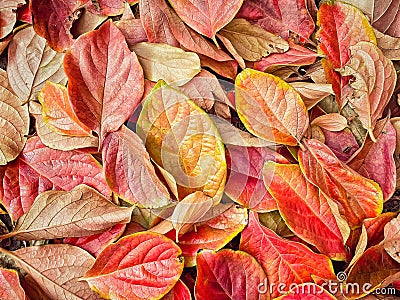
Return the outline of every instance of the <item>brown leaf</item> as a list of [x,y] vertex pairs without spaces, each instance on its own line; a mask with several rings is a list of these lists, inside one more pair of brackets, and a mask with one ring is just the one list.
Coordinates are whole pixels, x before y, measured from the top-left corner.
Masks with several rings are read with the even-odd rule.
[[133,208],[125,208],[117,206],[112,203],[94,189],[85,185],[79,185],[69,192],[61,191],[49,191],[39,194],[29,211],[19,219],[13,231],[10,233],[1,237],[4,238],[13,236],[18,239],[27,240],[35,240],[50,239],[68,237],[78,237],[102,233],[117,224],[130,222],[131,214]]
[[324,129],[331,131],[340,131],[346,128],[347,126],[347,119],[341,115],[337,113],[332,113],[324,115],[323,115],[316,118],[311,122],[311,125],[316,125]]
[[229,39],[232,44],[240,56],[249,61],[256,61],[273,53],[282,53],[289,50],[289,44],[281,38],[263,29],[257,25],[253,25],[244,19],[234,19],[222,29],[219,34]]
[[374,28],[374,32],[376,36],[377,42],[377,46],[381,49],[383,53],[388,59],[395,60],[400,60],[400,37],[393,37],[389,35],[384,34],[375,29]]
[[79,17],[74,23],[72,29],[71,27],[71,32],[74,37],[76,37],[93,30],[102,24],[107,18],[108,17],[92,13],[87,10],[87,7],[85,7],[81,9],[81,13]]
[[47,245],[28,247],[20,249],[16,251],[10,252],[0,248],[0,251],[13,258],[18,266],[26,271],[36,282],[45,293],[52,299],[79,300],[95,300],[100,299],[95,293],[90,290],[89,285],[85,282],[77,280],[83,277],[93,264],[95,260],[89,253],[75,246],[60,244]]
[[11,86],[17,96],[25,102],[36,99],[37,94],[42,88],[47,80],[57,83],[65,84],[67,80],[62,65],[64,54],[58,53],[54,51],[46,44],[46,40],[35,33],[31,26],[18,32],[14,37],[9,46],[8,53],[8,59],[7,72]]
[[17,20],[16,15],[16,11],[19,4],[25,4],[25,0],[4,0],[0,2],[0,39],[2,39],[12,32],[13,27]]
[[309,110],[313,107],[320,101],[324,98],[330,95],[334,95],[331,84],[321,84],[305,82],[290,82],[291,86],[295,88],[302,98],[308,110]]

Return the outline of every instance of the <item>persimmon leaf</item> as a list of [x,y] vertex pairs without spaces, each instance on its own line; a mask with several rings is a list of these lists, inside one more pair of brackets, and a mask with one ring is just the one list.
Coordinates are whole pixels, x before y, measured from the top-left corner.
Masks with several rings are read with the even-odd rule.
[[19,279],[18,274],[15,270],[11,270],[2,268],[0,268],[0,297],[1,299],[5,299],[26,300],[27,298],[25,292],[20,283]]
[[17,20],[17,16],[16,12],[19,5],[22,4],[26,4],[25,0],[4,0],[0,5],[0,39],[2,39],[12,32],[12,30]]

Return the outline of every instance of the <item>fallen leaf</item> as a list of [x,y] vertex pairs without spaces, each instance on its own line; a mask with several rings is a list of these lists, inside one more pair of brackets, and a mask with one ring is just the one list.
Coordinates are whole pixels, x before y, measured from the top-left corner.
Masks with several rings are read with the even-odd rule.
[[176,232],[176,241],[178,244],[178,237],[179,233],[185,225],[190,224],[197,223],[201,221],[204,216],[210,209],[213,205],[213,199],[207,196],[201,191],[196,191],[183,199],[177,203],[171,216],[172,225]]
[[83,7],[89,0],[56,1],[58,0],[31,0],[30,7],[31,7],[32,15],[34,20],[33,25],[36,33],[44,38],[48,41],[48,45],[57,52],[62,52],[69,48],[73,45],[74,41],[70,31],[74,20],[78,18],[80,13],[79,9]]
[[[248,253],[256,258],[263,268],[267,276],[269,287],[272,283],[276,287],[280,284],[286,284],[280,291],[288,291],[291,283],[299,284],[309,282],[313,282],[312,276],[316,276],[326,279],[334,279],[335,277],[331,261],[325,255],[313,253],[309,248],[302,244],[281,238],[271,230],[265,227],[260,224],[256,213],[250,211],[249,219],[249,223],[241,235],[240,247],[239,249]],[[279,296],[278,290],[275,287],[270,293],[273,298]],[[269,288],[264,285],[264,290]]]
[[243,3],[244,4],[236,17],[245,18],[251,21],[257,22],[261,27],[270,32],[278,35],[285,39],[289,39],[293,34],[295,38],[299,38],[303,42],[308,40],[315,27],[315,25],[306,7],[305,1],[291,0],[287,1],[279,0],[272,2],[265,0],[248,0]]
[[121,239],[116,243],[108,246],[100,253],[91,269],[87,271],[83,280],[87,281],[92,289],[98,293],[104,298],[123,299],[158,299],[170,291],[178,280],[183,270],[183,260],[180,256],[182,252],[174,242],[162,235],[154,233],[140,232]]
[[226,150],[226,157],[228,169],[228,176],[225,188],[225,194],[234,201],[251,210],[259,212],[264,212],[277,209],[276,202],[265,187],[262,175],[262,170],[265,162],[270,161],[276,161],[282,163],[290,163],[285,158],[276,152],[266,147],[243,147],[227,145]]
[[300,66],[310,65],[314,63],[317,57],[317,53],[308,49],[303,46],[295,44],[289,40],[288,42],[289,46],[289,50],[283,53],[275,53],[263,58],[259,61],[254,63],[254,69],[261,71],[265,71],[268,67],[273,66],[281,65]]
[[197,254],[197,275],[195,289],[195,295],[197,300],[209,299],[210,294],[219,299],[271,299],[270,293],[260,294],[255,287],[262,283],[267,284],[267,278],[265,272],[256,260],[250,255],[242,251],[234,251],[230,249],[224,249],[217,252],[209,250],[204,250]]
[[7,82],[0,82],[0,121],[2,125],[2,131],[0,135],[0,165],[5,165],[16,158],[22,150],[25,144],[27,136],[29,132],[29,126],[30,120],[27,105],[22,105],[22,101],[7,88]]
[[360,152],[347,164],[361,175],[365,177],[373,180],[379,184],[382,190],[384,202],[385,201],[389,200],[395,191],[396,183],[396,168],[393,156],[395,152],[396,144],[396,131],[388,117],[377,122],[373,134],[376,138],[376,143],[369,139],[366,140]]
[[0,298],[3,299],[26,300],[27,298],[25,292],[20,283],[19,279],[18,274],[15,270],[11,270],[2,268],[0,268]]
[[368,241],[367,246],[368,248],[372,246],[374,246],[378,244],[383,240],[384,240],[384,232],[386,224],[390,222],[395,218],[397,214],[393,212],[386,212],[388,213],[384,213],[377,217],[364,220],[363,224],[366,230]]
[[162,300],[192,300],[190,291],[183,281],[180,278],[170,292],[163,297]]
[[4,0],[0,5],[0,15],[1,13],[0,22],[1,26],[0,27],[0,39],[2,39],[12,32],[14,26],[17,20],[17,18],[16,11],[20,3],[21,4],[25,4],[25,0]]
[[223,45],[231,55],[238,63],[239,66],[243,69],[247,68],[246,67],[246,64],[243,58],[242,57],[237,51],[230,40],[222,35],[218,34],[215,36],[221,41]]
[[105,21],[106,21],[107,17],[105,16],[94,14],[88,11],[87,6],[84,7],[80,9],[81,12],[78,19],[74,21],[73,27],[71,29],[71,34],[75,37],[77,37],[90,31],[94,30],[99,26]]
[[79,237],[101,233],[113,226],[117,224],[130,222],[130,220],[133,208],[125,208],[117,206],[111,202],[94,189],[84,185],[80,185],[68,192],[62,191],[49,191],[39,194],[29,211],[19,219],[15,227],[11,233],[1,236],[3,239],[13,236],[18,239],[27,240],[39,240],[69,237]]
[[238,67],[238,63],[234,60],[230,60],[221,62],[219,62],[208,57],[203,55],[199,55],[202,67],[207,67],[214,71],[216,73],[226,78],[233,79],[237,78],[236,77]]
[[[264,182],[267,189],[276,201],[279,211],[290,229],[300,238],[313,245],[322,253],[335,260],[346,260],[347,252],[344,246],[344,240],[340,229],[333,212],[326,197],[311,183],[307,181],[303,175],[299,166],[292,164],[280,164],[270,161],[264,164],[263,173]],[[304,220],[307,215],[307,221]]]
[[[308,127],[308,117],[307,110],[299,94],[288,84],[279,78],[275,76],[250,69],[246,69],[238,75],[235,82],[236,100],[236,106],[240,119],[249,131],[255,135],[269,141],[294,146],[298,144]],[[293,122],[290,116],[294,113],[298,118]]]
[[377,45],[385,56],[386,57],[391,60],[400,60],[400,38],[398,37],[394,37],[387,35],[384,34],[375,29],[374,28],[374,32],[377,40]]
[[46,40],[35,33],[32,27],[28,27],[16,33],[8,48],[8,59],[7,72],[11,87],[17,96],[25,102],[31,100],[35,100],[38,93],[44,86],[47,80],[57,83],[65,84],[67,79],[62,66],[64,54],[55,52],[46,44]]
[[276,210],[264,213],[260,213],[258,214],[260,223],[273,231],[278,235],[282,237],[290,237],[294,236],[294,233],[289,229],[281,215],[279,211],[277,210]]
[[315,185],[328,197],[337,203],[340,212],[347,220],[351,228],[360,226],[364,219],[376,217],[382,212],[383,202],[383,195],[381,189],[377,183],[362,176],[339,160],[327,146],[316,140],[305,140],[306,150],[299,150],[299,160],[300,166],[306,178]]
[[146,147],[154,161],[174,177],[178,186],[178,192],[181,199],[195,191],[202,191],[208,196],[214,198],[215,204],[219,202],[225,186],[226,174],[226,164],[224,147],[218,132],[210,117],[183,94],[160,81],[145,101],[137,125],[137,133],[145,143]]
[[43,119],[47,126],[57,133],[60,134],[75,136],[90,136],[90,129],[80,122],[72,108],[70,100],[67,92],[67,88],[62,85],[57,84],[47,81],[46,84],[39,94],[38,99],[42,105],[42,111]]
[[132,48],[136,54],[143,68],[144,72],[146,78],[152,81],[157,81],[161,79],[170,84],[178,86],[185,84],[193,78],[196,74],[200,72],[200,60],[196,53],[186,52],[179,48],[170,46],[166,44],[155,44],[144,42],[135,44]]
[[[131,115],[138,104],[144,91],[143,72],[135,54],[130,51],[121,32],[111,21],[107,21],[98,30],[92,31],[79,37],[72,47],[65,55],[64,62],[65,70],[69,80],[68,85],[68,92],[73,109],[81,122],[99,135],[101,145],[105,137],[106,133],[116,131]],[[92,49],[89,55],[84,49]]]
[[187,1],[169,0],[169,1],[177,14],[183,21],[196,31],[214,40],[215,40],[215,34],[232,20],[242,6],[243,0],[232,0],[227,6],[224,0],[216,0],[212,1],[208,0],[204,1],[197,0]]
[[125,4],[129,7],[125,8],[124,14],[119,21],[115,22],[115,24],[120,30],[123,34],[129,47],[131,47],[137,43],[144,42],[148,41],[147,36],[142,24],[142,20],[135,18],[128,4]]
[[344,130],[336,132],[326,130],[322,129],[324,135],[325,141],[324,143],[330,148],[337,158],[344,162],[347,162],[359,148],[357,141],[351,131],[346,127]]
[[400,258],[399,253],[400,246],[399,242],[400,230],[400,220],[398,217],[393,219],[384,226],[384,240],[382,243],[384,248],[389,255],[398,263],[400,263]]
[[0,248],[0,251],[13,258],[17,265],[30,275],[50,299],[58,299],[77,300],[82,299],[89,300],[100,299],[97,295],[91,291],[87,283],[79,280],[94,263],[94,258],[87,252],[77,247],[69,245],[57,244],[59,245],[51,245],[33,246],[24,248],[11,252],[5,250]]
[[246,19],[234,19],[218,33],[228,39],[241,57],[246,60],[251,61],[256,61],[273,53],[282,53],[289,50],[289,44],[281,38],[266,31],[259,26],[250,24]]
[[309,110],[313,107],[320,101],[326,97],[334,93],[330,84],[320,84],[305,82],[293,82],[289,84],[295,88],[300,95],[308,110]]
[[364,41],[376,44],[375,36],[372,28],[367,19],[356,7],[339,1],[334,2],[325,2],[320,5],[318,13],[318,20],[317,25],[321,26],[317,33],[317,37],[320,43],[318,45],[318,52],[326,56],[322,61],[326,74],[329,83],[331,83],[340,109],[347,103],[343,98],[344,88],[349,81],[349,77],[343,77],[335,70],[342,67],[349,61],[351,56],[350,51],[350,47],[355,45],[359,42]]
[[[92,2],[92,3],[88,5],[89,10],[93,13],[108,16],[114,16],[121,15],[124,11],[124,1],[122,0],[96,0],[96,2]],[[130,0],[129,2],[133,2],[134,1]]]
[[148,208],[156,208],[165,206],[171,202],[170,197],[167,189],[158,178],[142,141],[134,132],[123,126],[121,129],[113,133],[108,134],[103,144],[102,157],[104,168],[105,177],[109,186],[114,193],[126,201]]
[[326,130],[333,131],[340,131],[346,128],[347,126],[347,119],[341,115],[337,113],[331,113],[329,114],[323,115],[316,118],[311,122],[311,125],[315,125],[320,127]]

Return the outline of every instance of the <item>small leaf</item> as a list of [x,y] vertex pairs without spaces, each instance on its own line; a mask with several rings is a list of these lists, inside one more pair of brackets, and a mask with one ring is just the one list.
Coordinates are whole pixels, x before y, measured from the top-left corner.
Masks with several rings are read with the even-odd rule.
[[[241,120],[250,132],[264,139],[272,142],[295,146],[303,136],[308,127],[308,117],[307,110],[299,94],[288,84],[279,78],[275,76],[250,69],[246,69],[238,75],[235,82],[236,98],[236,105],[239,116]],[[291,115],[296,114],[296,120],[292,121]]]
[[170,291],[178,280],[183,270],[183,261],[180,256],[181,252],[178,246],[169,239],[162,235],[154,233],[140,232],[121,239],[116,243],[110,245],[101,252],[97,258],[95,263],[91,269],[87,271],[83,279],[89,283],[90,287],[98,293],[104,298],[123,299],[158,299]]
[[25,102],[36,99],[38,93],[44,86],[47,80],[57,83],[65,84],[67,80],[62,65],[64,54],[55,52],[46,44],[46,40],[35,33],[32,27],[28,27],[16,33],[12,41],[9,46],[8,53],[8,57],[7,72],[11,87],[17,96]]
[[27,298],[19,280],[18,273],[14,270],[10,270],[2,268],[0,268],[0,299],[26,300]]
[[331,113],[329,114],[323,115],[316,118],[311,122],[311,125],[315,125],[320,127],[326,130],[333,131],[340,131],[346,128],[347,126],[347,119],[341,115],[337,113]]
[[326,97],[333,94],[332,86],[329,84],[320,84],[305,82],[293,82],[289,84],[291,84],[296,90],[300,95],[306,106],[308,110],[315,106],[317,103]]
[[103,144],[102,157],[105,175],[108,184],[114,193],[125,200],[133,204],[138,204],[142,207],[151,208],[156,208],[164,206],[170,203],[170,197],[167,189],[157,176],[148,154],[140,138],[133,132],[124,126],[121,129],[113,133],[108,134]]
[[216,252],[208,250],[204,250],[197,254],[197,275],[195,289],[195,295],[197,300],[204,300],[209,299],[211,294],[219,299],[271,299],[270,294],[259,294],[259,292],[255,287],[262,283],[266,284],[267,278],[262,268],[256,260],[250,255],[242,251],[234,251],[230,249],[224,249]]
[[91,291],[86,282],[78,281],[94,263],[94,258],[87,252],[77,247],[69,245],[57,244],[59,245],[45,245],[22,248],[16,251],[10,252],[0,248],[0,251],[13,258],[17,265],[30,275],[50,299],[57,299],[80,300],[80,299],[91,300],[100,299],[97,295]]
[[322,253],[336,260],[346,260],[347,253],[344,244],[343,236],[327,199],[324,195],[319,192],[318,188],[308,182],[301,172],[300,166],[291,164],[279,164],[270,161],[264,164],[263,172],[264,182],[267,189],[275,199],[279,210],[282,216],[285,220],[289,228],[301,238],[307,242],[313,245]]
[[28,105],[22,105],[21,100],[7,89],[7,88],[2,81],[0,84],[0,120],[2,129],[0,135],[0,165],[5,165],[16,158],[22,150],[26,141],[26,137],[29,132],[29,124],[30,122],[28,110]]
[[[307,247],[302,244],[281,238],[271,230],[265,227],[260,224],[256,213],[250,212],[248,227],[241,233],[240,250],[244,251],[255,257],[257,261],[261,264],[267,276],[269,287],[273,283],[275,287],[280,283],[285,285],[283,290],[288,291],[290,284],[294,283],[299,284],[309,282],[313,282],[312,275],[327,279],[334,279],[335,277],[331,261],[324,255],[314,253]],[[271,294],[273,298],[279,295],[277,289],[274,289]]]
[[30,5],[34,21],[33,23],[36,33],[45,38],[51,48],[58,52],[62,52],[71,47],[74,42],[70,30],[74,20],[78,18],[79,14],[79,9],[88,1],[84,0],[61,1],[51,0],[32,0]]
[[136,54],[143,68],[144,72],[146,78],[152,81],[157,81],[161,79],[169,84],[173,84],[178,86],[184,84],[194,77],[198,73],[200,72],[200,60],[196,53],[186,52],[182,49],[164,44],[155,44],[143,42],[135,44],[132,48]]
[[[122,32],[110,21],[106,21],[98,30],[92,31],[79,37],[70,50],[65,54],[64,65],[69,80],[68,85],[68,93],[74,110],[79,120],[89,128],[97,133],[100,138],[100,147],[105,137],[106,133],[116,131],[132,114],[140,100],[144,89],[143,72],[135,54],[130,52]],[[90,53],[83,49],[92,49]]]
[[227,6],[224,0],[210,0],[202,1],[198,0],[190,1],[169,0],[172,6],[181,19],[192,28],[198,32],[210,38],[215,39],[215,34],[222,28],[231,21],[239,10],[244,0],[232,0]]
[[246,60],[251,61],[256,61],[273,53],[282,53],[289,50],[289,44],[281,38],[266,31],[257,25],[253,25],[244,19],[234,19],[218,33],[228,39],[241,57]]
[[13,236],[19,239],[26,240],[38,240],[68,237],[80,237],[104,232],[109,228],[117,224],[130,222],[131,213],[133,208],[123,208],[115,205],[108,200],[97,191],[85,185],[79,185],[69,192],[61,191],[49,191],[39,194],[29,211],[19,219],[13,231],[1,238]]

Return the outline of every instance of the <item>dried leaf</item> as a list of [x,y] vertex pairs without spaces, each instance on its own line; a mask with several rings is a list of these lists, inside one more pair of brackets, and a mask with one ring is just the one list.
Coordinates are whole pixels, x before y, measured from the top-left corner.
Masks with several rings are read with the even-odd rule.
[[8,53],[8,59],[7,72],[11,87],[17,96],[25,102],[31,100],[35,100],[38,93],[44,86],[47,80],[57,83],[65,84],[67,80],[62,66],[64,54],[58,53],[54,51],[46,44],[46,40],[35,33],[31,26],[18,32],[14,37],[9,46]]
[[273,231],[278,235],[282,237],[289,237],[294,236],[293,232],[289,229],[281,215],[279,211],[278,210],[274,210],[266,213],[260,213],[258,214],[260,223]]
[[359,148],[357,141],[351,131],[347,128],[343,130],[338,132],[329,131],[322,129],[324,135],[325,141],[324,143],[330,148],[337,158],[344,162],[347,162]]
[[346,128],[347,126],[347,119],[341,115],[337,113],[331,113],[329,114],[323,115],[316,118],[311,122],[311,125],[315,125],[320,127],[326,130],[333,131],[340,131]]
[[349,83],[353,90],[351,97],[346,99],[358,115],[363,126],[369,133],[373,141],[375,141],[373,130],[377,121],[382,115],[383,111],[388,103],[394,90],[397,76],[396,71],[391,61],[385,57],[378,47],[371,43],[364,42],[360,42],[355,45],[350,47],[351,56],[349,61],[341,70],[341,74],[347,76],[351,75],[355,77],[354,81]]
[[197,254],[197,275],[195,289],[195,293],[196,299],[201,300],[209,299],[211,294],[219,299],[271,299],[269,293],[265,294],[260,294],[258,290],[253,288],[261,283],[266,283],[267,279],[265,272],[256,260],[250,255],[242,251],[234,251],[230,249],[224,249],[217,252],[209,250],[204,250]]
[[17,8],[20,4],[25,4],[25,0],[5,0],[0,3],[0,39],[2,39],[12,32],[12,30],[17,20],[16,12]]
[[[308,117],[307,110],[299,94],[288,84],[279,78],[272,75],[250,69],[246,69],[238,75],[235,82],[236,98],[236,105],[239,116],[241,120],[250,132],[268,141],[289,145],[297,145],[308,127]],[[292,113],[297,115],[296,121],[291,119]]]
[[157,81],[161,79],[170,84],[178,86],[183,85],[193,78],[196,74],[200,72],[200,60],[197,54],[185,51],[179,48],[170,46],[165,44],[155,44],[143,42],[135,44],[132,48],[137,55],[140,62],[143,68],[144,72],[146,78],[152,81]]
[[[275,234],[273,231],[265,227],[260,224],[256,213],[250,212],[248,227],[241,233],[240,250],[244,251],[255,257],[257,261],[261,264],[267,276],[269,287],[272,283],[276,286],[281,283],[286,285],[280,290],[289,291],[289,285],[293,283],[299,284],[313,281],[311,275],[327,279],[333,279],[335,278],[331,262],[325,255],[313,253],[310,249],[302,244],[284,239]],[[277,289],[273,289],[271,296],[276,298],[279,294]]]
[[105,21],[106,21],[107,17],[105,16],[94,14],[88,11],[87,7],[85,7],[80,10],[81,12],[79,17],[74,23],[72,29],[71,27],[71,32],[74,37],[79,36],[97,28],[99,26]]
[[34,22],[33,21],[35,32],[48,41],[48,45],[57,52],[62,52],[71,47],[74,43],[73,38],[70,32],[73,22],[73,21],[79,17],[79,10],[88,0],[59,1],[55,0],[32,0],[30,5]]
[[202,191],[208,196],[213,198],[215,203],[219,202],[225,186],[226,174],[226,167],[224,147],[218,132],[209,116],[183,94],[160,81],[146,99],[137,124],[137,133],[145,143],[152,159],[174,177],[178,186],[179,199],[181,199],[195,191]]
[[[90,11],[93,13],[108,16],[114,16],[121,15],[124,11],[124,4],[125,4],[123,0],[96,0],[96,2],[93,2],[88,6]],[[132,0],[129,1],[132,2]]]
[[249,61],[256,61],[273,53],[282,53],[289,50],[289,44],[281,38],[266,31],[257,25],[253,25],[244,19],[234,19],[218,33],[229,40],[240,56]]
[[[101,145],[106,133],[116,131],[131,115],[138,104],[144,91],[143,72],[135,54],[130,52],[123,35],[111,21],[107,21],[98,29],[81,36],[67,52],[64,60],[65,70],[69,80],[68,85],[68,93],[74,110],[79,120],[89,128],[99,135]],[[83,49],[92,49],[89,55]]]
[[102,158],[104,166],[104,170],[108,185],[114,193],[126,201],[148,208],[156,208],[164,206],[170,203],[170,197],[167,189],[158,178],[143,143],[135,133],[124,126],[121,129],[108,135],[103,143]]
[[38,240],[68,237],[79,237],[101,233],[113,226],[117,224],[130,222],[130,219],[133,208],[123,208],[115,205],[95,190],[85,185],[80,185],[68,192],[62,191],[49,191],[39,194],[29,211],[19,219],[13,231],[10,233],[1,237],[4,238],[14,236],[19,239],[26,240]]
[[308,110],[309,110],[313,107],[320,101],[326,97],[333,94],[332,86],[329,84],[320,84],[305,82],[291,82],[291,86],[295,88],[300,95]]
[[190,291],[183,281],[180,278],[170,292],[163,297],[162,300],[192,300]]
[[87,252],[77,247],[69,245],[57,244],[59,245],[45,245],[22,248],[16,251],[10,252],[0,248],[0,251],[12,257],[20,268],[24,269],[35,281],[50,299],[55,299],[78,300],[82,299],[89,300],[100,299],[97,295],[91,291],[87,283],[79,280],[94,263],[94,258]]
[[[297,234],[300,238],[313,245],[322,253],[335,260],[346,260],[347,253],[345,248],[342,234],[333,212],[326,197],[320,193],[317,187],[307,181],[303,175],[298,165],[288,164],[278,164],[272,161],[265,163],[263,170],[263,175],[265,186],[276,201],[279,210],[291,231]],[[304,216],[307,216],[306,221]]]
[[135,19],[135,18],[128,4],[126,3],[127,7],[125,9],[124,14],[119,21],[115,22],[115,24],[120,30],[123,34],[129,47],[134,46],[136,43],[148,41],[147,36],[142,24],[142,19]]
[[207,67],[214,71],[216,73],[226,78],[233,79],[237,78],[236,77],[238,67],[238,63],[234,60],[230,60],[221,62],[219,62],[208,57],[203,55],[199,55],[201,62],[201,66],[203,67]]
[[11,270],[2,268],[0,268],[0,299],[26,300],[27,298],[25,294],[25,292],[20,283],[19,279],[18,274],[15,270]]
[[170,291],[178,280],[183,270],[183,259],[180,257],[181,251],[178,246],[161,234],[143,232],[131,235],[121,239],[116,243],[110,245],[101,252],[97,258],[95,263],[91,269],[87,271],[83,279],[89,283],[90,287],[98,293],[104,298],[123,299],[158,299]]
[[394,60],[400,60],[400,38],[398,37],[394,37],[387,35],[384,34],[375,29],[374,28],[374,32],[377,40],[377,46],[381,49],[383,54],[389,59]]
[[198,32],[206,36],[215,40],[215,34],[232,20],[242,6],[243,0],[231,0],[228,6],[224,0],[218,0],[210,1],[212,0],[201,1],[199,0],[187,1],[169,0],[172,6],[181,19],[192,28]]

